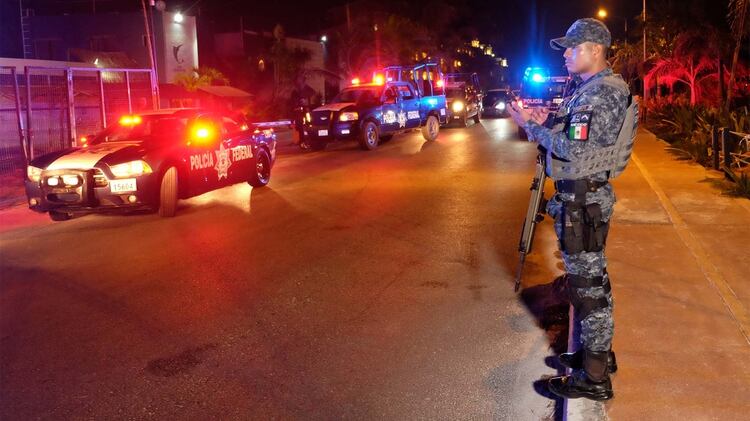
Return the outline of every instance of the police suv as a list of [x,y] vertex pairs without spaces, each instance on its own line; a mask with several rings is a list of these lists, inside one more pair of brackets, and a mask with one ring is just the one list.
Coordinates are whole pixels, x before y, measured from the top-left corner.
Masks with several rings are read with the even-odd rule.
[[483,111],[483,96],[477,73],[450,73],[445,75],[445,82],[447,105],[449,116],[448,123],[455,122],[462,126],[466,126],[470,117],[476,123],[480,123],[481,116]]
[[166,109],[125,116],[96,135],[80,138],[80,146],[40,156],[31,161],[27,169],[25,184],[29,207],[35,211],[47,213],[55,221],[70,219],[73,214],[121,210],[154,209],[162,216],[174,216],[179,200],[237,183],[246,182],[255,187],[263,187],[268,183],[276,155],[276,136],[272,130],[253,129],[218,113],[195,109]]
[[[528,109],[531,108],[544,108],[554,113],[563,101],[570,78],[566,76],[549,76],[548,71],[543,68],[528,67],[525,71],[518,100],[520,107]],[[527,137],[524,129],[519,126],[518,131],[519,136],[524,139]]]
[[358,79],[354,79],[351,86],[343,89],[330,103],[315,109],[307,116],[305,134],[312,149],[323,149],[327,143],[336,140],[356,139],[364,150],[376,149],[381,140],[388,140],[394,135],[413,129],[421,128],[423,137],[430,142],[438,137],[440,124],[447,122],[446,101],[441,78],[419,72],[422,67],[410,68],[407,74],[401,66],[393,66],[385,69],[384,73],[374,75],[372,83],[361,84]]

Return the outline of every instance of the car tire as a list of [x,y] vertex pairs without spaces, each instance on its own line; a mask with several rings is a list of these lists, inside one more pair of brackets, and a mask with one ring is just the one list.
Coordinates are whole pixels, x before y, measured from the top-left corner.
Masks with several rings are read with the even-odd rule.
[[253,187],[263,187],[267,185],[270,180],[271,172],[271,163],[269,155],[265,149],[259,148],[256,154],[254,162],[254,168],[252,168],[247,182]]
[[388,135],[384,135],[380,136],[380,142],[385,142],[390,141],[393,137],[395,135],[391,134],[386,134]]
[[439,130],[440,126],[439,122],[436,116],[430,115],[427,119],[424,126],[422,128],[422,135],[425,140],[430,142],[436,140],[439,134]]
[[528,138],[527,134],[524,128],[520,126],[518,128],[518,137],[523,140],[527,140]]
[[71,213],[56,211],[49,211],[48,213],[51,220],[56,221],[66,221],[71,219],[72,217]]
[[476,114],[473,118],[475,124],[479,124],[481,119],[481,111],[478,110]]
[[363,124],[362,129],[360,133],[359,140],[360,147],[365,150],[373,150],[377,148],[379,143],[379,128],[373,121],[368,121]]
[[179,187],[178,172],[175,167],[169,167],[162,176],[160,184],[159,206],[158,211],[159,216],[164,217],[172,217],[175,215],[179,196]]

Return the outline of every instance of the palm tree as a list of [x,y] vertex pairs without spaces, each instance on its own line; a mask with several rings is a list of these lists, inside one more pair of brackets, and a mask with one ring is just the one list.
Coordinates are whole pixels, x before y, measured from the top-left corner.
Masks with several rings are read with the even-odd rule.
[[229,79],[221,72],[215,68],[202,66],[179,74],[175,75],[175,83],[188,91],[193,92],[201,87],[214,85],[218,82],[223,85],[229,85]]
[[703,89],[702,84],[712,78],[718,78],[718,67],[716,38],[707,35],[705,30],[696,30],[681,34],[675,39],[672,55],[658,60],[653,68],[646,74],[644,81],[647,86],[653,85],[652,81],[658,79],[660,83],[664,83],[672,89],[676,83],[681,83],[688,87],[690,94],[690,104],[695,105],[700,102]]
[[750,4],[750,0],[730,0],[729,5],[729,12],[728,16],[730,25],[735,39],[735,45],[730,72],[729,80],[727,86],[727,98],[725,108],[728,112],[731,103],[734,79],[743,38],[747,35],[750,30],[748,8]]

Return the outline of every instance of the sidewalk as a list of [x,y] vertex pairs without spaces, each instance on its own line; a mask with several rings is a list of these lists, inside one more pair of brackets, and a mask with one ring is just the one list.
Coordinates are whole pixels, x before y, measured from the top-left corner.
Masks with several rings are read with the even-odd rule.
[[726,197],[706,179],[723,177],[721,173],[710,171],[697,164],[677,160],[653,134],[643,130],[638,135],[634,156],[627,171],[614,183],[618,201],[608,243],[608,268],[612,277],[615,305],[615,333],[614,348],[617,353],[619,371],[613,377],[615,399],[603,405],[583,400],[568,401],[567,419],[656,420],[747,420],[750,410],[750,280],[750,199]]

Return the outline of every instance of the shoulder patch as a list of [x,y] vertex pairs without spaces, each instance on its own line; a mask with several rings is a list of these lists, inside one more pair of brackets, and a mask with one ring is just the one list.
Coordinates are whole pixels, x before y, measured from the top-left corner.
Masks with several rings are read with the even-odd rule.
[[593,110],[593,105],[583,105],[575,107],[571,110],[571,113],[586,112],[594,111]]
[[574,113],[571,115],[568,129],[568,139],[573,140],[579,140],[584,141],[589,139],[589,130],[593,113],[590,111],[580,111]]

